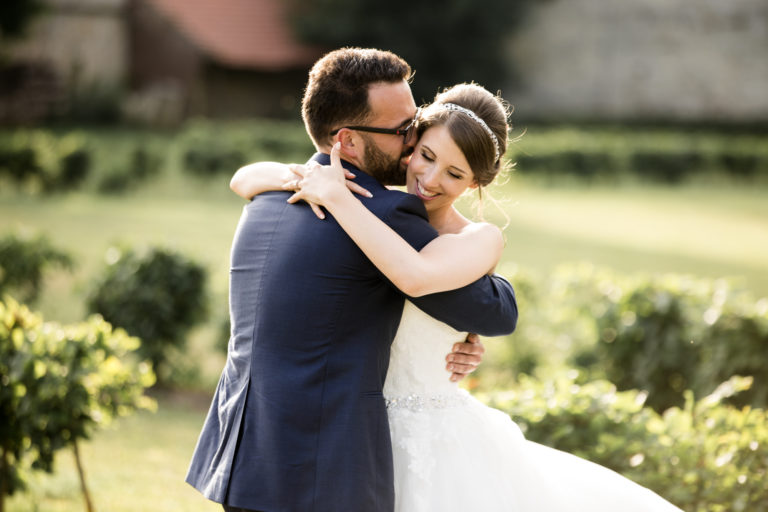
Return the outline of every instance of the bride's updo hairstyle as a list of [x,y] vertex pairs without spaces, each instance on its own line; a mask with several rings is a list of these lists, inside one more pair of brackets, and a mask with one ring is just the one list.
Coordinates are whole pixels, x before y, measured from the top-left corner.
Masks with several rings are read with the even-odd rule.
[[473,83],[463,83],[448,88],[438,94],[431,105],[422,110],[417,129],[417,133],[420,138],[426,130],[434,126],[446,126],[452,138],[464,155],[473,172],[476,183],[482,187],[491,183],[503,167],[502,158],[506,151],[508,140],[508,109],[503,99],[494,95],[481,86]]

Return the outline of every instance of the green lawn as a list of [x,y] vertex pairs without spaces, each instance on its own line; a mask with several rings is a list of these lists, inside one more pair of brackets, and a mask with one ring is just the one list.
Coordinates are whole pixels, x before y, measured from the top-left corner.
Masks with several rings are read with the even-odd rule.
[[504,262],[544,273],[561,262],[586,261],[633,273],[687,273],[710,278],[730,277],[739,279],[760,296],[768,296],[768,202],[765,190],[743,187],[691,187],[575,188],[540,188],[512,185],[504,189],[510,222],[506,232],[508,239]]
[[[98,432],[91,441],[82,444],[81,451],[85,472],[94,507],[97,512],[191,512],[220,511],[221,507],[208,501],[184,481],[188,464],[204,419],[209,398],[186,394],[160,398],[157,413],[143,412],[119,420],[106,429]],[[55,474],[38,473],[31,479],[29,491],[15,496],[6,502],[7,512],[79,512],[85,509],[73,457],[69,449],[57,454]]]

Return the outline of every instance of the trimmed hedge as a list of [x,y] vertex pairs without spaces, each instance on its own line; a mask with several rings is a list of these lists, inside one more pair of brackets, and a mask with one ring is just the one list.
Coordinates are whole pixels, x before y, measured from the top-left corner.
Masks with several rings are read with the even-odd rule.
[[752,379],[735,377],[717,387],[712,394],[695,401],[692,393],[687,392],[684,406],[672,408],[660,415],[644,404],[646,394],[636,391],[617,392],[615,386],[605,380],[579,384],[571,377],[545,382],[525,378],[511,391],[491,393],[481,397],[492,406],[504,410],[522,427],[527,439],[577,455],[612,469],[651,489],[685,510],[700,512],[732,512],[768,510],[768,487],[764,486],[768,475],[768,415],[764,409],[737,408],[724,404],[725,400],[749,389]]
[[489,358],[477,369],[477,382],[485,389],[509,385],[522,373],[546,377],[566,367],[580,368],[585,380],[608,379],[621,390],[638,389],[648,393],[647,404],[661,412],[672,406],[681,406],[685,403],[684,391],[691,389],[697,397],[708,395],[722,382],[734,375],[752,376],[755,386],[731,399],[735,404],[766,408],[768,402],[768,298],[758,299],[746,290],[723,280],[711,280],[682,275],[628,276],[587,265],[562,266],[542,280],[521,275],[511,276],[518,295],[521,319],[518,331],[502,342],[488,343]]

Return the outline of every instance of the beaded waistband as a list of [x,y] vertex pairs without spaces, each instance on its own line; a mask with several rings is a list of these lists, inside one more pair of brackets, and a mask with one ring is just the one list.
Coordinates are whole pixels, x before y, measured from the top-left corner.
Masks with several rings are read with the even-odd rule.
[[468,400],[468,396],[463,394],[437,395],[426,396],[424,395],[411,394],[411,395],[395,397],[386,397],[385,401],[387,410],[407,410],[417,412],[427,409],[440,409],[458,407],[466,404]]

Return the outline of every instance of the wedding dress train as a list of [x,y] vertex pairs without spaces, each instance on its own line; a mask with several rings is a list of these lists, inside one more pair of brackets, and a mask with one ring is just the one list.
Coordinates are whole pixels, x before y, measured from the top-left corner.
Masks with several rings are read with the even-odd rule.
[[608,469],[575,456],[526,440],[517,425],[503,412],[484,405],[449,380],[442,355],[448,353],[453,343],[464,340],[466,335],[434,319],[406,301],[402,319],[394,341],[384,393],[387,403],[393,449],[396,507],[397,512],[467,512],[680,512],[680,510],[651,491]]

